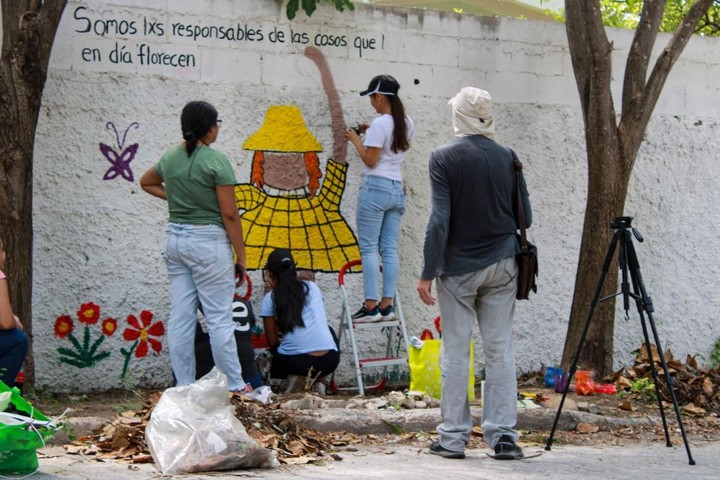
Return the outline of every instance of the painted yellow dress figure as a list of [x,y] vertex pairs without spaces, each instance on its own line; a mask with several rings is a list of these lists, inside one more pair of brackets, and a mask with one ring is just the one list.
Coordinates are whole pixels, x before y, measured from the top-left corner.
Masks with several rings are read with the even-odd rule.
[[336,272],[349,261],[360,258],[356,237],[340,212],[340,205],[346,182],[347,165],[328,159],[323,185],[319,184],[321,174],[317,152],[321,152],[323,148],[307,127],[298,106],[269,106],[262,127],[245,141],[243,149],[254,151],[251,184],[240,184],[235,187],[237,206],[241,211],[248,269],[261,269],[271,251],[277,248],[289,249],[295,257],[297,268],[315,271]]

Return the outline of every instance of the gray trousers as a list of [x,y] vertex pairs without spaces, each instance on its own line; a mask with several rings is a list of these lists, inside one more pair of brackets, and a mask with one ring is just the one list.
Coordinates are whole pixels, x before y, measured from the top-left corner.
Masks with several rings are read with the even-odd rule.
[[514,427],[516,423],[517,388],[515,363],[512,339],[512,324],[517,286],[516,278],[518,270],[515,258],[511,257],[483,269],[460,276],[438,278],[437,284],[439,305],[442,321],[441,367],[442,375],[441,411],[443,422],[437,427],[441,446],[451,451],[463,451],[471,436],[472,420],[468,397],[468,377],[470,344],[474,322],[478,323],[483,345],[486,375],[483,400],[482,425],[485,441],[492,449],[503,434],[510,435],[516,442],[519,436]]

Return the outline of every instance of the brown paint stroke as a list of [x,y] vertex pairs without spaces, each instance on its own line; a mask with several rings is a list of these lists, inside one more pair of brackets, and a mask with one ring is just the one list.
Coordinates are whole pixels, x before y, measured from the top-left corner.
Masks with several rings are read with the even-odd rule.
[[333,135],[333,148],[332,157],[335,162],[342,164],[347,164],[346,156],[347,154],[347,140],[345,136],[346,125],[344,119],[341,103],[328,63],[320,50],[312,46],[308,46],[305,50],[305,56],[314,62],[319,70],[324,91],[328,99]]

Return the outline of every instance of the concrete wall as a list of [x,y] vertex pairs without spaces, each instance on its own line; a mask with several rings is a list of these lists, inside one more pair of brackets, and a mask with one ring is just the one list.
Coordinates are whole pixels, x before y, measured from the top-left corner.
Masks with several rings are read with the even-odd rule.
[[[410,336],[430,326],[438,310],[422,306],[415,293],[429,203],[426,162],[431,148],[452,139],[447,101],[461,86],[474,85],[490,90],[495,100],[498,140],[513,147],[524,162],[536,219],[530,237],[541,249],[540,293],[517,305],[515,327],[518,371],[531,371],[560,361],[572,297],[586,194],[586,167],[582,121],[563,24],[427,12],[391,10],[359,5],[355,12],[339,13],[322,4],[311,19],[300,13],[295,21],[287,21],[281,2],[240,0],[94,0],[68,3],[54,47],[37,133],[34,168],[34,337],[38,384],[57,390],[107,389],[124,385],[168,385],[171,379],[164,329],[169,311],[168,283],[162,258],[167,205],[141,191],[136,180],[171,144],[180,141],[179,112],[187,101],[204,98],[217,106],[224,121],[216,147],[229,155],[239,182],[249,184],[253,153],[242,146],[260,127],[269,106],[296,105],[323,151],[318,153],[323,174],[334,151],[329,105],[317,67],[304,53],[307,46],[317,46],[327,62],[347,124],[370,120],[374,113],[366,99],[356,96],[374,74],[389,73],[399,79],[401,97],[417,128],[405,170],[409,204],[402,228],[400,293]],[[647,240],[637,246],[645,282],[656,308],[655,318],[663,343],[677,355],[709,353],[720,332],[717,320],[720,298],[714,285],[718,273],[711,253],[720,249],[715,226],[720,220],[715,191],[720,175],[718,139],[720,56],[717,40],[693,38],[670,77],[650,125],[636,165],[626,210]],[[636,312],[625,322],[618,313],[615,365],[628,365],[642,338]],[[352,230],[360,170],[358,156],[348,151],[349,167],[339,213]],[[342,305],[335,272],[315,275],[325,295],[330,323],[338,324]],[[619,97],[623,63],[633,32],[613,31],[616,53],[615,96]],[[361,302],[360,275],[348,276],[351,308]],[[253,270],[255,307],[259,307],[261,274]],[[145,354],[137,331],[150,332]],[[363,341],[368,349],[380,349],[380,338]],[[224,27],[233,33],[212,33],[202,27]],[[482,350],[476,349],[477,371],[482,367]],[[351,370],[342,362],[341,378]]]

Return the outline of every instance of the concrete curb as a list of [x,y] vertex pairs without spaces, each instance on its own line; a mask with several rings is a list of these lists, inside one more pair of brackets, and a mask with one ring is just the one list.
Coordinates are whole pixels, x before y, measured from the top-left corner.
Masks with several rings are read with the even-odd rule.
[[[399,410],[385,409],[371,410],[332,408],[322,409],[301,411],[296,418],[303,426],[323,432],[347,432],[359,434],[384,433],[396,433],[399,429],[406,432],[417,431],[433,431],[441,421],[440,408],[409,410]],[[582,422],[600,425],[647,425],[660,423],[660,419],[651,417],[631,418],[617,418],[576,411],[562,411],[558,423],[557,430],[572,431]],[[536,430],[551,431],[557,411],[546,408],[529,410],[519,410],[516,427],[521,430]],[[481,421],[482,408],[470,408],[475,424],[479,425]]]
[[[345,432],[357,434],[385,434],[403,432],[424,432],[434,431],[441,420],[440,408],[434,408],[409,410],[377,409],[352,409],[332,407],[317,409],[297,410],[295,418],[302,426],[322,432]],[[581,422],[609,426],[626,425],[631,426],[661,424],[660,417],[617,418],[565,409],[559,418],[557,430],[573,431]],[[67,419],[67,426],[48,441],[48,445],[61,445],[69,443],[76,438],[89,435],[106,424],[111,423],[114,419],[95,417],[71,417]],[[516,427],[521,430],[533,430],[550,431],[557,413],[555,409],[542,408],[529,410],[519,409]],[[480,425],[482,412],[481,407],[471,407],[471,413],[476,425]]]

